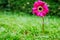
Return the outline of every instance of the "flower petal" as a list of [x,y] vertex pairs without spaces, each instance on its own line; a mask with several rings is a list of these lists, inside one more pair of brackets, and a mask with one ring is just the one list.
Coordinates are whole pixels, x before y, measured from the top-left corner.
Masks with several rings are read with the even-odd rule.
[[37,11],[38,13],[37,8],[32,8],[32,10],[33,14],[37,13]]
[[47,13],[49,12],[49,10],[47,6],[42,7],[45,9],[43,11]]
[[38,2],[35,2],[34,4],[34,8],[35,6],[36,8],[39,6]]

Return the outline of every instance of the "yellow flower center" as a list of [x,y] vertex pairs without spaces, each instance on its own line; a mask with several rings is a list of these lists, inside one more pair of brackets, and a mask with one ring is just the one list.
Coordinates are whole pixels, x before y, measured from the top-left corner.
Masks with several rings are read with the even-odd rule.
[[39,6],[38,8],[38,12],[39,12],[43,11],[43,7]]

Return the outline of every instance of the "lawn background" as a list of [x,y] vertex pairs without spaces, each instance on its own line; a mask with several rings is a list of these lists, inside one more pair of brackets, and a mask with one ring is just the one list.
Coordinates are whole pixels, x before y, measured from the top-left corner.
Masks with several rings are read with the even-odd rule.
[[38,0],[0,0],[0,40],[60,40],[60,0],[42,0],[44,1],[48,4],[49,8],[49,14],[48,12],[47,16],[44,17],[44,25],[45,31],[43,35],[42,34],[42,18],[40,17],[38,17],[32,14],[32,11],[33,3]]

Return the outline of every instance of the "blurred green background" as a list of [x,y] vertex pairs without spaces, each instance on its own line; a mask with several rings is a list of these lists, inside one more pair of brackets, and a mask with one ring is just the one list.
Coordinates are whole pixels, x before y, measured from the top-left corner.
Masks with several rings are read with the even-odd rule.
[[41,0],[44,1],[48,4],[49,8],[49,14],[48,12],[47,16],[44,17],[44,34],[42,31],[42,23],[43,21],[41,17],[37,17],[37,16],[32,14],[32,8],[35,1],[38,1],[36,0],[0,0],[0,40],[60,40],[60,0]]
[[[32,11],[33,3],[38,0],[0,0],[0,10],[12,11],[16,11],[29,13],[32,14]],[[50,10],[49,15],[53,15],[60,16],[60,0],[41,0],[44,1],[48,4]]]

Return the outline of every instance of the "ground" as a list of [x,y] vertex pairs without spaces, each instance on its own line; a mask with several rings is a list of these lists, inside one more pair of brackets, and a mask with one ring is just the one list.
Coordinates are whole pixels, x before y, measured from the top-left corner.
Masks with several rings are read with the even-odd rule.
[[[41,17],[38,17],[34,15],[26,15],[26,14],[24,15],[21,14],[20,16],[19,14],[16,13],[16,14],[8,14],[4,12],[4,13],[3,12],[0,13],[0,40],[60,40],[60,18],[55,16],[47,16],[44,18],[44,27],[45,29],[44,29],[45,30],[44,33],[42,33],[42,18]],[[5,14],[4,13],[5,13]]]

